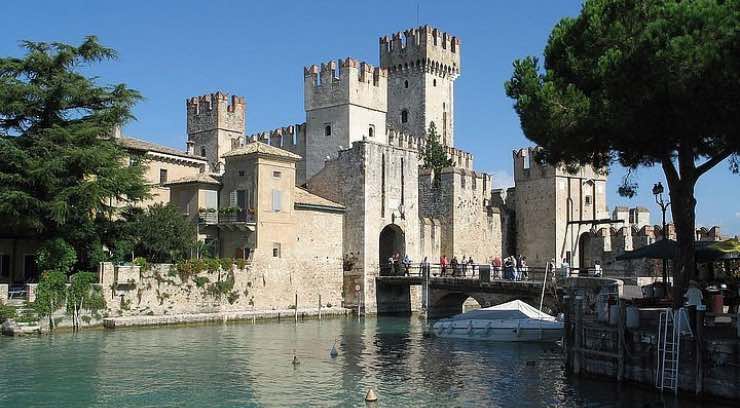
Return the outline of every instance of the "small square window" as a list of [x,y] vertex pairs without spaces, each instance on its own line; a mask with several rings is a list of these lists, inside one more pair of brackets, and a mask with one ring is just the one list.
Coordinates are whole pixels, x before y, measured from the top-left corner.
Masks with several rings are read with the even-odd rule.
[[279,171],[273,171],[272,175],[273,177],[278,179],[281,178],[281,172]]
[[281,244],[279,243],[273,243],[273,247],[272,254],[273,252],[273,257],[277,258],[281,258]]
[[591,206],[592,197],[587,195],[586,197],[585,195],[585,205],[589,206],[590,204]]
[[239,170],[238,173],[239,176],[242,177],[245,175],[245,171],[243,170]]

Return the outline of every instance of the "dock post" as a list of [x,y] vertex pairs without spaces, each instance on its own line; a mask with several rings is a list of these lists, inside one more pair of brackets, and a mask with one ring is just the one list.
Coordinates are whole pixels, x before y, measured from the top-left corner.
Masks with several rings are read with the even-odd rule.
[[321,320],[322,303],[321,298],[321,294],[319,294],[318,297],[318,319]]
[[571,303],[572,301],[572,294],[569,290],[563,298],[565,307],[564,320],[564,347],[566,368],[566,372],[571,373],[572,371],[572,355],[573,337],[572,339],[573,332],[571,327],[572,321],[571,315],[573,308]]
[[298,294],[296,291],[295,296],[295,305],[294,314],[295,322],[297,325],[298,321]]
[[579,294],[576,295],[575,308],[575,344],[573,368],[573,372],[578,375],[580,374],[582,361],[582,353],[583,341],[582,337],[583,333],[583,296]]
[[622,382],[624,377],[625,357],[624,340],[625,334],[626,304],[620,301],[619,305],[618,326],[617,337],[618,363],[617,370],[617,381]]
[[696,340],[695,338],[696,348],[696,396],[701,395],[703,391],[703,381],[704,377],[703,368],[703,359],[704,355],[703,350],[703,335],[705,314],[705,310],[698,310],[697,307],[696,316]]

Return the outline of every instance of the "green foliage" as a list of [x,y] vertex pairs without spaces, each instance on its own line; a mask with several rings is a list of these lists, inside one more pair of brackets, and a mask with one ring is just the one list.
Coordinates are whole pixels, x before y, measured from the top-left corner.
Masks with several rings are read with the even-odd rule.
[[79,47],[60,43],[22,42],[27,52],[23,57],[0,58],[0,185],[0,224],[9,233],[35,233],[43,240],[62,238],[75,249],[78,269],[90,266],[99,259],[99,246],[116,237],[109,232],[115,213],[114,203],[129,200],[136,201],[148,197],[148,188],[144,179],[144,168],[140,165],[127,166],[127,153],[113,140],[104,136],[112,133],[113,128],[131,118],[130,110],[140,95],[124,85],[102,86],[96,83],[96,78],[83,75],[81,69],[97,62],[115,58],[115,51],[100,45],[95,37],[90,36]]
[[201,260],[205,265],[205,267],[208,272],[209,273],[213,273],[218,272],[220,267],[221,267],[221,263],[220,259],[216,258],[209,258]]
[[66,292],[66,277],[65,272],[56,270],[57,271],[47,271],[41,274],[41,278],[37,287],[36,299],[32,306],[39,316],[51,316],[52,313],[63,306],[65,302]]
[[220,300],[223,296],[227,294],[233,290],[235,283],[235,278],[233,272],[229,272],[225,280],[218,281],[208,286],[207,290],[210,295]]
[[116,264],[122,264],[127,261],[131,260],[136,264],[136,259],[131,258],[135,248],[134,244],[131,240],[127,239],[121,239],[113,242],[113,247],[111,260]]
[[[601,168],[616,162],[631,169],[643,166],[662,166],[669,187],[673,219],[680,249],[676,267],[674,300],[680,303],[682,288],[694,273],[695,205],[694,191],[697,180],[710,169],[729,158],[730,169],[736,173],[740,143],[738,134],[740,82],[738,76],[740,61],[737,44],[740,40],[738,1],[678,1],[589,0],[584,3],[580,16],[562,19],[551,32],[545,51],[544,73],[540,71],[538,59],[531,57],[515,61],[513,77],[505,85],[507,95],[513,99],[526,137],[542,147],[538,158],[555,165],[581,164]],[[619,192],[628,196],[635,194],[636,183],[625,182]]]
[[235,261],[237,268],[241,270],[245,269],[247,263],[245,262],[247,261],[242,258],[239,258],[235,260]]
[[16,317],[16,308],[12,306],[6,305],[1,302],[0,303],[0,323],[4,322],[6,320],[11,319],[15,319]]
[[206,284],[210,282],[209,278],[204,276],[197,276],[192,279],[198,288],[203,288]]
[[170,204],[164,205],[156,204],[141,212],[134,212],[128,215],[126,230],[128,235],[137,243],[137,252],[142,253],[152,262],[169,262],[184,258],[195,243],[195,226],[183,216],[175,206]]
[[151,267],[149,263],[146,258],[142,257],[138,257],[134,258],[133,263],[135,266],[139,266],[141,271],[144,272],[148,271]]
[[93,285],[97,280],[96,276],[92,273],[88,272],[78,272],[70,277],[70,286],[67,291],[66,302],[66,312],[71,315],[79,314],[81,310],[97,311],[106,308],[105,299],[100,291],[95,289]]
[[231,258],[222,258],[218,261],[220,261],[220,267],[225,271],[230,271],[232,268],[234,264],[234,260]]
[[36,252],[36,262],[40,271],[59,271],[65,273],[69,273],[77,261],[77,257],[74,248],[61,238],[57,238],[51,240],[45,241]]
[[444,146],[439,141],[439,136],[437,133],[435,124],[431,121],[426,137],[426,143],[419,157],[423,160],[423,167],[425,168],[434,170],[435,180],[438,180],[441,170],[445,168],[453,165],[453,161],[448,156]]

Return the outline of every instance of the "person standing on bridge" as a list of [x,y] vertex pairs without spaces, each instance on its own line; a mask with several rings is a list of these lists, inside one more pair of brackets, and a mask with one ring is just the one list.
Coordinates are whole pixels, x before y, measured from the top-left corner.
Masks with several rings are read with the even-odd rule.
[[421,263],[421,268],[422,276],[428,279],[428,278],[430,274],[430,264],[427,256],[425,256]]
[[403,259],[404,271],[405,276],[409,276],[409,272],[412,262],[412,261],[409,255],[407,254],[406,253]]
[[393,263],[394,275],[398,274],[400,271],[401,260],[400,253],[396,252],[393,257]]
[[502,278],[502,273],[501,269],[502,265],[502,261],[500,257],[497,256],[492,258],[491,262],[492,268],[494,272],[494,278],[498,279]]
[[473,259],[472,256],[469,256],[467,262],[468,265],[471,271],[471,274],[474,278],[475,274],[475,264]]
[[452,270],[452,275],[453,277],[458,275],[459,271],[458,272],[459,267],[459,263],[457,258],[454,254],[453,257],[451,261],[450,262],[450,266]]
[[446,255],[444,255],[440,258],[441,276],[446,276],[447,270],[448,265],[449,263],[448,259]]

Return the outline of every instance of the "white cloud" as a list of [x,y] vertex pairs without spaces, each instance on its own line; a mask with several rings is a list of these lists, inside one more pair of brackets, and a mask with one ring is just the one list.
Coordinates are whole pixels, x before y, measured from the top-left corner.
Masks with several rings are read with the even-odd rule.
[[494,189],[503,188],[514,187],[514,178],[512,174],[504,170],[499,170],[497,171],[493,171],[488,173],[492,175],[492,186]]

